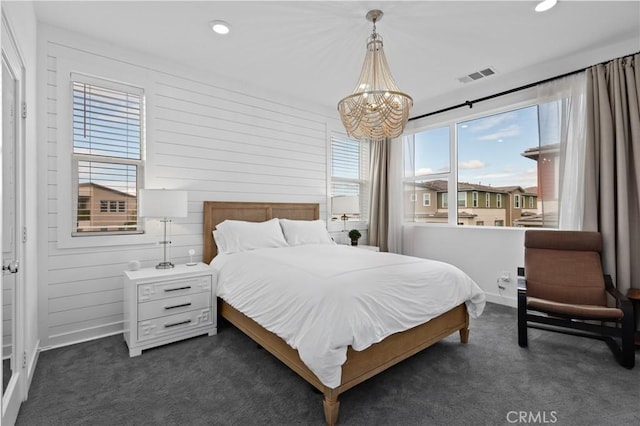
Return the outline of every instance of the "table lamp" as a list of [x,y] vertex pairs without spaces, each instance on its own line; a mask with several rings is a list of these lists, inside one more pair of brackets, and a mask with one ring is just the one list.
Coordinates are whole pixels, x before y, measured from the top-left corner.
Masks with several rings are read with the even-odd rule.
[[333,215],[340,215],[344,225],[344,231],[346,231],[346,221],[348,220],[349,214],[360,214],[359,196],[333,196],[332,199],[332,211],[331,209]]
[[141,189],[139,194],[140,200],[140,217],[160,218],[163,225],[163,240],[159,242],[163,247],[163,261],[156,265],[156,269],[169,269],[174,267],[174,264],[167,260],[167,246],[172,243],[167,238],[167,222],[171,222],[170,218],[187,217],[187,192],[185,191],[158,189]]

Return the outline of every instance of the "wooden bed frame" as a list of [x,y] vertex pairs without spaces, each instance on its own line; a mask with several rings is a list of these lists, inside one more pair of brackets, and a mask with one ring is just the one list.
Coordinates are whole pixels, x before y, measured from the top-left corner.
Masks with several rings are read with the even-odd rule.
[[[425,323],[406,331],[394,334],[362,351],[356,351],[349,347],[347,351],[347,360],[342,367],[341,384],[336,388],[330,388],[324,385],[300,359],[297,351],[291,347],[283,340],[220,299],[219,304],[219,314],[234,325],[301,376],[324,395],[323,407],[326,423],[333,426],[337,423],[339,407],[338,395],[393,365],[407,358],[459,330],[461,343],[467,343],[469,334],[469,317],[464,303]],[[275,218],[284,218],[296,220],[315,220],[319,218],[319,204],[298,203],[208,202],[204,201],[204,261],[209,263],[218,252],[212,237],[212,232],[216,225],[226,219],[260,222]]]

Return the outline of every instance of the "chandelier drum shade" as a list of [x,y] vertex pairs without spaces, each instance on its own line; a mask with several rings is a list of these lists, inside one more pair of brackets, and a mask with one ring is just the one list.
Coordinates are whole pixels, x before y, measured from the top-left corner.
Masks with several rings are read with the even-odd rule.
[[344,126],[349,136],[359,140],[371,140],[376,141],[400,136],[409,117],[410,110],[414,103],[410,96],[400,91],[389,69],[383,49],[383,39],[376,31],[376,22],[381,19],[383,12],[379,10],[372,10],[367,13],[366,18],[373,23],[373,31],[367,40],[367,51],[360,76],[353,92],[338,103],[338,110]]

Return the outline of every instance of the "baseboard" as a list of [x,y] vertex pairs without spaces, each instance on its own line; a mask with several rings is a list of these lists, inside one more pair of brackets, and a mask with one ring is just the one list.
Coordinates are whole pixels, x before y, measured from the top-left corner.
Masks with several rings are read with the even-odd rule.
[[67,333],[49,336],[47,345],[40,348],[41,351],[47,351],[53,349],[90,341],[115,335],[123,333],[123,321],[119,321],[113,323],[100,325],[100,326],[88,328]]
[[505,296],[497,294],[485,293],[487,302],[489,302],[506,306],[517,308],[517,298],[513,297]]
[[40,352],[40,340],[38,340],[35,345],[35,349],[27,364],[26,378],[25,399],[27,399],[32,380],[34,376],[36,367]]

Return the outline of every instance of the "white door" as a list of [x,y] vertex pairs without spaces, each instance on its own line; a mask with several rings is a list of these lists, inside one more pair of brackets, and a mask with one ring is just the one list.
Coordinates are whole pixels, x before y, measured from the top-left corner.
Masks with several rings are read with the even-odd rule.
[[20,164],[19,145],[22,135],[22,120],[20,112],[23,68],[19,57],[3,19],[2,26],[2,145],[0,150],[2,170],[1,176],[2,184],[2,191],[0,215],[2,224],[0,243],[2,254],[2,274],[0,279],[2,286],[1,306],[2,316],[2,391],[2,424],[13,424],[24,396],[24,383],[22,329],[22,292],[20,286],[19,264],[20,244],[18,239],[19,219],[19,174]]

